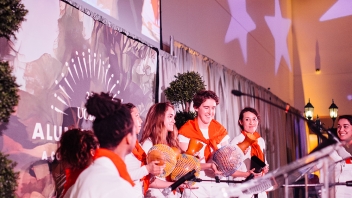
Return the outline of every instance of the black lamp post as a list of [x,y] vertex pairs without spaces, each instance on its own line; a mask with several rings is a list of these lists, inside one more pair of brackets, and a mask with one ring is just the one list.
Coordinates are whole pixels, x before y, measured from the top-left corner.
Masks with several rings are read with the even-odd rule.
[[332,128],[334,127],[334,123],[336,119],[338,114],[337,115],[338,108],[334,102],[333,98],[332,101],[332,103],[329,108],[330,116],[332,118],[333,122],[331,129]]
[[[329,110],[330,116],[333,122],[332,126],[329,130],[333,135],[337,136],[337,132],[335,128],[334,127],[334,123],[338,115],[337,112],[338,112],[338,108],[334,102],[334,100],[332,100],[332,104],[330,105]],[[312,120],[313,117],[314,107],[310,102],[310,98],[307,104],[306,104],[304,108],[305,110],[305,116],[308,120]],[[318,115],[317,118],[315,122],[315,124],[320,130],[320,126],[323,124],[320,121],[320,119]],[[320,139],[318,136],[318,143],[320,143]],[[328,134],[330,134],[329,132]]]
[[310,98],[307,104],[306,104],[304,108],[305,110],[305,117],[309,120],[311,120],[313,117],[314,107],[310,102]]

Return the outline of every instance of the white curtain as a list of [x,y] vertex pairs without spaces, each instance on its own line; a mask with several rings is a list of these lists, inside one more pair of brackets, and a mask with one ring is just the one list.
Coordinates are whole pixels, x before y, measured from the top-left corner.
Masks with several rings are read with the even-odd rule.
[[249,106],[257,109],[260,114],[260,126],[258,131],[266,141],[266,156],[272,170],[287,164],[307,154],[306,141],[306,135],[304,121],[298,117],[299,111],[291,107],[290,111],[295,113],[287,113],[283,110],[260,100],[247,96],[237,97],[231,94],[231,91],[235,89],[247,94],[258,97],[271,102],[283,108],[286,108],[286,103],[266,89],[245,78],[234,71],[230,70],[211,59],[199,53],[179,42],[174,41],[173,46],[174,56],[164,52],[160,53],[159,78],[159,97],[161,102],[166,101],[163,91],[168,86],[171,81],[175,80],[174,75],[189,71],[193,71],[197,72],[203,77],[207,89],[215,91],[220,98],[220,103],[216,109],[215,119],[221,123],[227,130],[231,138],[241,133],[238,123],[239,114],[242,108]]

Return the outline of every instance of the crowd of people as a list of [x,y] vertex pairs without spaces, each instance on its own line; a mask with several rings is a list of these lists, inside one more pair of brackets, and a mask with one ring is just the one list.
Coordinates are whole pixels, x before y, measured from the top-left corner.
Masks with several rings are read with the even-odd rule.
[[[223,176],[221,172],[212,160],[213,153],[222,147],[230,145],[236,145],[241,142],[250,134],[257,138],[246,150],[241,165],[231,176],[235,180],[243,180],[250,176],[261,177],[270,171],[265,155],[265,141],[257,131],[260,117],[256,109],[249,107],[244,108],[240,113],[238,123],[242,132],[231,140],[225,128],[215,118],[215,110],[219,102],[219,97],[211,90],[202,90],[193,97],[193,107],[196,112],[196,119],[187,121],[178,131],[175,125],[175,110],[173,104],[166,102],[153,104],[147,114],[143,127],[141,139],[137,141],[137,134],[141,132],[143,122],[139,114],[138,108],[134,104],[128,103],[123,104],[119,99],[113,98],[109,93],[92,93],[85,105],[89,114],[95,117],[92,127],[92,131],[77,129],[71,129],[63,133],[56,154],[66,170],[66,182],[61,197],[69,198],[122,197],[148,197],[152,198],[167,197],[199,198],[212,197],[219,192],[220,188],[227,187],[228,183],[218,183],[214,181],[215,176]],[[148,152],[153,146],[161,144],[166,145],[182,153],[186,152],[191,139],[196,139],[203,144],[202,150],[194,154],[199,160],[201,169],[198,178],[211,182],[197,182],[193,185],[182,184],[171,193],[165,195],[162,190],[175,183],[170,178],[158,176],[164,171],[165,165],[158,160],[148,161],[147,156]],[[338,120],[338,136],[342,140],[352,137],[352,116],[341,116]],[[340,160],[345,158],[338,155],[336,160],[340,163],[336,168],[337,177],[339,181],[345,181],[351,175],[352,164]],[[251,166],[251,157],[259,158],[266,165],[258,172]],[[265,191],[258,194],[246,195],[246,197],[257,197],[264,198],[268,196]],[[342,195],[347,190],[338,188],[337,192]]]

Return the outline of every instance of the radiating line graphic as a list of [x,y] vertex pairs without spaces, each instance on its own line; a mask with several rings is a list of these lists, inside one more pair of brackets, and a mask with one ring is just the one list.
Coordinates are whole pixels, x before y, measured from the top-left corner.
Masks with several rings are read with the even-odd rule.
[[[80,52],[76,51],[75,53],[75,57],[70,58],[71,63],[65,62],[65,65],[68,71],[67,75],[66,73],[61,73],[61,77],[60,82],[55,79],[55,83],[60,89],[54,94],[54,98],[58,101],[63,104],[64,109],[55,106],[51,104],[51,109],[58,113],[64,115],[68,115],[63,110],[69,107],[72,102],[72,98],[74,98],[75,90],[81,88],[76,85],[81,81],[88,82],[93,81],[98,84],[101,83],[101,87],[103,92],[108,92],[112,93],[113,97],[116,98],[120,94],[120,90],[118,90],[119,79],[116,79],[119,75],[112,74],[110,69],[111,65],[107,62],[105,63],[103,60],[109,59],[101,56],[101,54],[98,55],[89,49],[85,53],[85,51]],[[76,59],[79,66],[78,70],[76,63]],[[90,90],[86,90],[86,93],[90,93]],[[72,71],[76,71],[74,75]],[[94,54],[92,59],[91,54]],[[99,67],[96,70],[96,65]]]
[[72,79],[73,79],[74,83],[77,84],[74,78],[70,68],[67,62],[65,63],[66,67],[67,67]]
[[80,67],[82,78],[84,78],[83,73],[82,65],[81,64],[80,60],[78,56],[78,52],[76,50],[77,60]]

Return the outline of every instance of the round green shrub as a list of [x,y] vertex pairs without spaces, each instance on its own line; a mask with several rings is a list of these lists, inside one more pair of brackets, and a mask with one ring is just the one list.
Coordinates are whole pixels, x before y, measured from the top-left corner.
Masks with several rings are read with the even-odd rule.
[[164,92],[166,97],[172,104],[177,105],[181,105],[182,109],[182,111],[184,111],[188,112],[190,108],[190,103],[191,103],[194,96],[198,91],[203,90],[205,89],[205,85],[203,80],[201,76],[200,76],[198,72],[190,71],[189,71],[185,73],[178,73],[178,75],[175,75],[175,80],[171,82],[170,83],[170,87],[166,88]]

